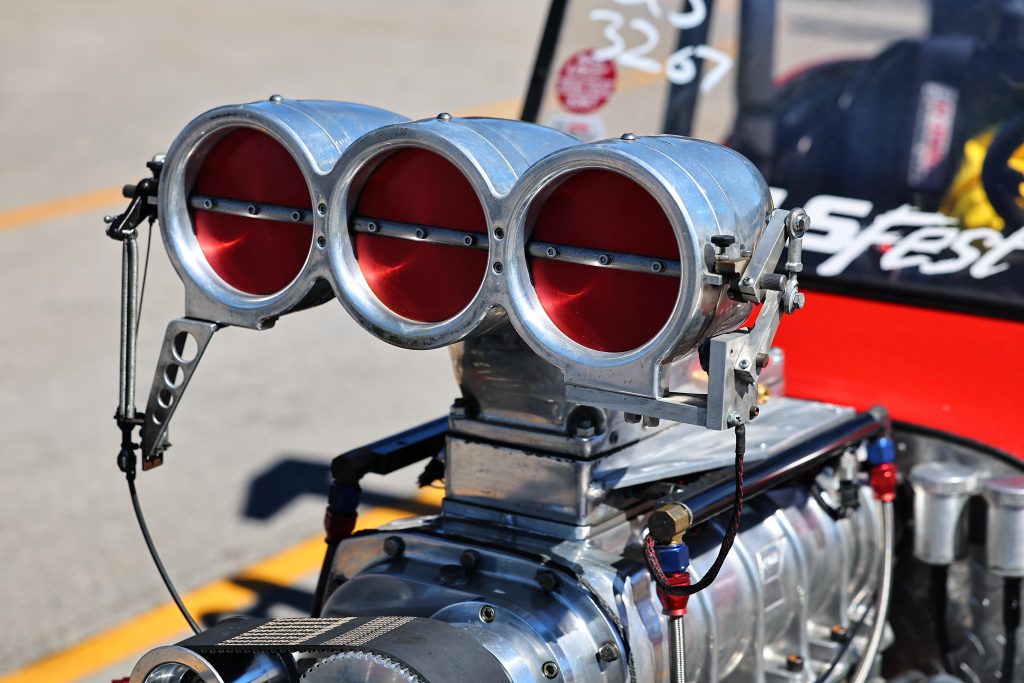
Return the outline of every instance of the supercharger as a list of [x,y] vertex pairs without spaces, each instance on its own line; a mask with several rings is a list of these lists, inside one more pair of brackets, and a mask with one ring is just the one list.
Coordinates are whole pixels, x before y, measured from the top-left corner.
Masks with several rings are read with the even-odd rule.
[[[168,253],[185,286],[185,315],[169,324],[144,413],[134,414],[133,288],[125,288],[121,425],[141,428],[142,469],[158,466],[166,456],[168,425],[215,331],[228,325],[266,331],[281,317],[334,299],[374,337],[409,349],[449,348],[460,392],[448,416],[335,458],[327,517],[327,555],[309,618],[231,620],[142,657],[131,682],[572,681],[864,681],[878,672],[879,653],[891,639],[886,623],[893,576],[894,449],[887,415],[785,396],[785,357],[770,344],[779,325],[806,303],[798,285],[806,213],[775,210],[765,181],[746,158],[714,143],[672,136],[634,136],[585,144],[555,130],[515,121],[440,116],[419,121],[360,105],[275,98],[211,110],[191,122],[154,167],[157,177],[133,190],[141,205],[154,206]],[[389,472],[426,462],[423,483],[443,482],[445,497],[440,513],[353,534],[362,476]],[[133,282],[131,234],[126,231],[125,282]]]

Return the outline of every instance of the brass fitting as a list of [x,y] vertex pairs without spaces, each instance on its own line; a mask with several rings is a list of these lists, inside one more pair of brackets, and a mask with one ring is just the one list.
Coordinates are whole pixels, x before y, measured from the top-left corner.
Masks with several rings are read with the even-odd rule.
[[648,531],[657,543],[664,545],[681,543],[685,534],[691,525],[693,519],[691,510],[687,506],[680,503],[669,503],[660,507],[653,512],[648,521]]

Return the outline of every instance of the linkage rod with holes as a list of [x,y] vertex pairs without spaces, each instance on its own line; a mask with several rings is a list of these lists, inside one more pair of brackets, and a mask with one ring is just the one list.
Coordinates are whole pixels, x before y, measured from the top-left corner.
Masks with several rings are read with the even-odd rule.
[[[634,254],[599,250],[582,247],[537,241],[530,241],[527,246],[529,255],[536,258],[635,272],[674,277],[682,275],[680,261]],[[486,250],[489,246],[488,236],[484,234],[426,225],[378,219],[364,216],[357,216],[352,219],[352,228],[354,232],[436,244]],[[268,220],[308,225],[312,223],[312,214],[310,210],[194,194],[188,199],[191,208]]]
[[309,225],[313,223],[313,211],[308,209],[280,206],[256,202],[250,202],[198,194],[192,194],[189,199],[190,208],[215,212],[275,221]]
[[[537,258],[637,272],[679,277],[681,273],[681,265],[679,261],[632,254],[599,250],[532,240],[527,246],[528,254]],[[486,250],[488,246],[487,235],[425,225],[407,223],[357,216],[352,219],[353,232],[371,234],[409,240]]]

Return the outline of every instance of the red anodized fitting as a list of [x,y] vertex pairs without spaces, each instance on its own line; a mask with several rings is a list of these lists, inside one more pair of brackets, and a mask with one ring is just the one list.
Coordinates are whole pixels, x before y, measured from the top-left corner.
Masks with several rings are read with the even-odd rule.
[[[663,608],[663,613],[670,617],[683,617],[687,612],[689,595],[672,595],[662,590],[659,585],[657,592]],[[673,574],[667,574],[666,577],[668,584],[673,587],[689,586],[691,582],[690,574],[686,571]]]
[[889,462],[876,465],[870,469],[870,484],[873,491],[875,499],[884,502],[893,502],[896,496],[897,476],[897,465],[893,462]]

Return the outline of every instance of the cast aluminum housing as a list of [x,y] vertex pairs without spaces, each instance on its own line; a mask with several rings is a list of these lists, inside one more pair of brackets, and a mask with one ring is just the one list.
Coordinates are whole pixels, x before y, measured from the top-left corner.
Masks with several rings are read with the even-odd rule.
[[[365,105],[330,101],[285,99],[274,95],[269,100],[221,107],[206,112],[189,123],[176,138],[166,157],[159,185],[158,212],[164,244],[170,259],[185,286],[185,312],[188,317],[205,321],[259,329],[280,316],[305,304],[316,282],[326,271],[326,260],[316,238],[324,233],[326,207],[332,184],[329,175],[342,153],[355,139],[374,128],[404,120],[401,115]],[[240,129],[252,129],[268,135],[285,148],[297,165],[308,186],[311,204],[310,215],[301,217],[303,221],[312,220],[313,234],[305,263],[293,280],[280,291],[264,295],[248,294],[228,284],[210,267],[197,241],[190,198],[198,169],[213,146],[228,133]],[[268,169],[251,169],[254,174],[265,173]],[[245,202],[247,197],[232,197]]]

